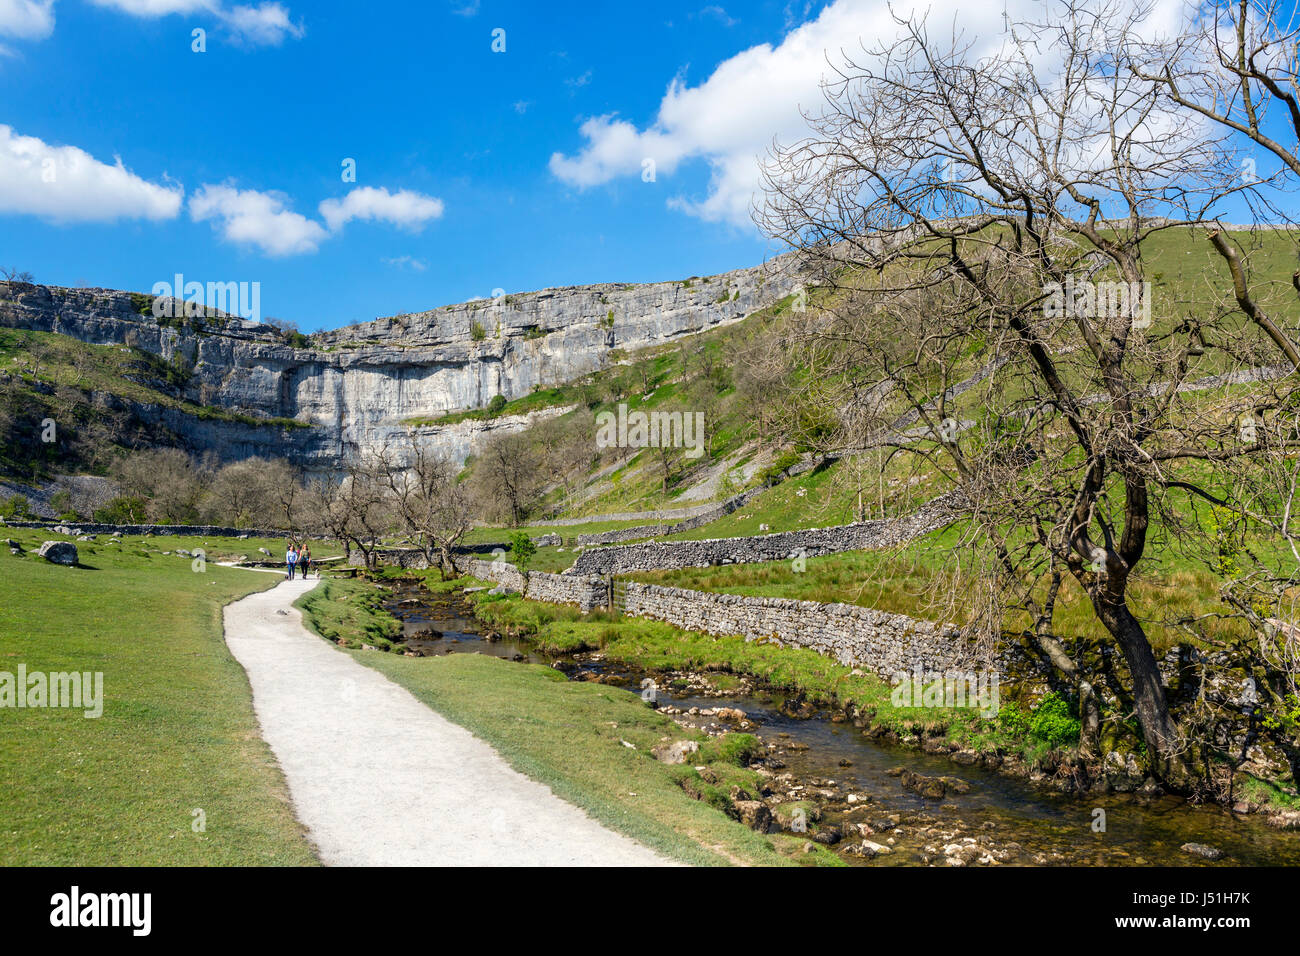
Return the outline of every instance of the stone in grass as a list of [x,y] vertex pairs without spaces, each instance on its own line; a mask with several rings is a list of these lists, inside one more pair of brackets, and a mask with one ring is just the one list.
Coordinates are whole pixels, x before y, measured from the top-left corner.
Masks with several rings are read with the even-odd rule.
[[45,541],[38,551],[38,555],[54,563],[67,566],[74,566],[78,564],[79,558],[78,551],[75,545],[70,542],[62,541]]
[[770,810],[762,801],[752,800],[736,800],[733,804],[741,822],[751,829],[761,833],[767,833],[772,824],[772,815]]
[[698,752],[699,746],[696,741],[682,740],[669,744],[661,744],[652,748],[652,754],[660,761],[667,764],[684,764],[688,755]]
[[1214,847],[1202,844],[1189,842],[1179,848],[1184,852],[1202,857],[1209,860],[1217,860],[1223,857],[1223,851]]

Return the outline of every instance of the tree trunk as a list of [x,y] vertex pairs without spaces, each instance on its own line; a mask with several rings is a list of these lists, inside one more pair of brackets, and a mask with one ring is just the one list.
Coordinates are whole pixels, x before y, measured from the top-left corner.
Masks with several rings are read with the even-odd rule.
[[1080,678],[1077,685],[1079,697],[1079,705],[1081,728],[1079,750],[1080,755],[1086,758],[1098,756],[1100,732],[1100,708],[1098,699],[1089,681]]
[[1099,617],[1118,644],[1130,671],[1134,704],[1143,737],[1155,758],[1154,769],[1165,779],[1182,776],[1174,766],[1180,747],[1177,731],[1169,712],[1168,705],[1156,659],[1141,625],[1128,609],[1126,603],[1109,604],[1094,598],[1094,607]]

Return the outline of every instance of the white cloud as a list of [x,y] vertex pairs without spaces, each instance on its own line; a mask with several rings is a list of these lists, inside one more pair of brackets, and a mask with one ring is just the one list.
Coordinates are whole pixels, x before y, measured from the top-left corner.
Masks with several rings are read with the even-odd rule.
[[360,187],[353,190],[342,199],[331,199],[321,202],[319,209],[330,230],[336,232],[349,222],[356,219],[384,221],[403,228],[419,230],[426,222],[442,217],[445,204],[437,198],[406,190],[390,193],[384,188]]
[[409,255],[404,255],[399,257],[382,259],[385,263],[398,269],[409,268],[414,271],[419,272],[423,272],[427,270],[429,263],[425,260],[413,257]]
[[725,9],[719,5],[710,5],[701,9],[697,14],[693,14],[692,18],[697,17],[701,19],[708,18],[712,18],[717,20],[724,26],[729,28],[736,25],[739,21],[729,15]]
[[182,188],[151,183],[130,172],[118,157],[112,165],[99,161],[83,150],[70,146],[51,146],[37,138],[17,135],[8,125],[0,125],[0,212],[35,215],[59,222],[104,222],[127,218],[162,220],[174,218],[179,212],[183,196]]
[[565,84],[574,90],[587,86],[591,82],[593,71],[589,69],[579,76],[571,78],[565,80]]
[[326,230],[318,223],[288,209],[286,199],[281,194],[240,189],[227,185],[205,185],[189,201],[190,216],[195,222],[211,220],[224,238],[232,242],[256,245],[269,255],[282,256],[315,252],[320,242],[327,237]]
[[[222,237],[232,242],[255,245],[273,257],[316,252],[321,243],[352,220],[375,220],[414,230],[443,215],[444,205],[442,200],[405,190],[390,193],[384,188],[365,187],[354,189],[343,198],[324,200],[319,208],[326,225],[293,211],[286,196],[281,193],[239,189],[229,184],[218,185],[204,184],[189,201],[190,216],[195,221],[211,221]],[[428,265],[407,256],[389,263],[421,270]]]
[[[669,205],[706,220],[749,225],[751,203],[760,185],[760,162],[775,136],[788,143],[807,132],[800,110],[816,110],[823,101],[819,83],[841,51],[862,58],[862,46],[877,48],[899,33],[890,11],[902,16],[926,16],[936,31],[960,30],[968,38],[985,38],[971,51],[975,57],[995,51],[1005,40],[1002,6],[950,0],[842,0],[836,0],[812,20],[787,33],[778,45],[762,44],[746,49],[719,64],[705,81],[692,87],[678,77],[671,81],[653,120],[642,128],[612,113],[588,118],[579,127],[585,144],[575,154],[553,153],[549,165],[554,176],[580,189],[641,173],[643,160],[653,159],[658,176],[671,176],[682,162],[697,158],[709,164],[711,176],[704,198],[673,197]],[[1010,19],[1041,19],[1044,11],[1040,0],[1006,0]],[[1179,6],[1182,0],[1161,0],[1160,7]]]
[[91,0],[95,5],[115,9],[133,16],[155,18],[180,13],[192,13],[198,11],[212,11],[219,7],[217,0]]
[[157,18],[170,15],[204,13],[216,17],[238,41],[252,45],[274,46],[280,44],[287,35],[299,39],[304,33],[302,26],[291,21],[288,9],[278,2],[266,2],[255,5],[238,4],[227,8],[220,0],[91,0],[98,6],[115,9],[129,15],[144,18]]
[[218,13],[224,24],[241,40],[252,45],[278,46],[286,36],[301,38],[305,32],[300,24],[294,24],[289,18],[288,10],[279,3],[264,3],[257,6],[239,5]]
[[0,0],[0,35],[24,39],[42,39],[49,36],[53,31],[55,21],[53,9],[53,0]]

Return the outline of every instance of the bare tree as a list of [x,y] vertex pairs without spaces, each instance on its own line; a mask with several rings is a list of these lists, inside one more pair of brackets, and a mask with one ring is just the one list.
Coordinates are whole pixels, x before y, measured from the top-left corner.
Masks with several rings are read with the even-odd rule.
[[457,468],[449,459],[424,444],[416,444],[410,461],[405,465],[385,447],[377,457],[379,472],[388,489],[400,529],[413,537],[423,553],[427,564],[432,567],[436,560],[445,578],[455,575],[453,551],[472,526],[472,513],[468,494],[457,478]]
[[209,519],[221,523],[228,523],[237,528],[246,528],[260,523],[266,512],[266,488],[261,478],[269,462],[255,457],[231,463],[217,470],[208,485],[204,507]]
[[395,530],[394,511],[383,462],[375,456],[346,458],[343,475],[322,477],[312,482],[308,493],[313,517],[311,523],[327,535],[339,541],[345,551],[345,558],[349,558],[354,548],[362,553],[364,566],[374,568],[375,554],[384,536]]
[[529,436],[517,433],[506,433],[491,438],[476,461],[472,478],[474,495],[485,514],[506,519],[512,527],[517,527],[534,504],[541,489],[541,482],[538,452]]
[[148,502],[147,511],[150,520],[159,523],[193,523],[198,518],[199,506],[205,490],[205,476],[189,454],[179,449],[172,448],[136,451],[117,463],[116,470],[124,495],[144,498]]
[[[1247,376],[1222,392],[1188,392],[1195,377],[1277,364],[1294,369],[1293,332],[1224,310],[1199,313],[1154,296],[1142,254],[1154,236],[1208,218],[1223,198],[1245,191],[1228,144],[1184,110],[1172,109],[1148,79],[1117,66],[1110,51],[1123,50],[1145,29],[1141,14],[1116,5],[1063,2],[1044,24],[1017,24],[1000,50],[981,59],[959,38],[936,42],[921,20],[900,18],[901,40],[843,63],[825,87],[826,108],[809,117],[810,137],[774,147],[766,169],[766,198],[757,215],[766,229],[802,252],[826,303],[800,329],[822,410],[836,413],[832,441],[842,449],[884,444],[921,461],[931,473],[960,490],[968,515],[968,538],[1002,582],[999,603],[990,605],[986,629],[1000,636],[1005,605],[1028,614],[1028,637],[1079,696],[1086,750],[1095,743],[1099,715],[1093,680],[1052,625],[1066,579],[1077,583],[1128,665],[1132,703],[1158,774],[1181,784],[1197,755],[1172,720],[1152,645],[1129,600],[1129,586],[1155,527],[1192,531],[1177,519],[1189,499],[1218,500],[1214,483],[1197,480],[1196,463],[1218,466],[1297,448],[1294,434],[1246,442],[1238,429],[1242,411],[1284,407],[1289,390],[1251,387]],[[911,434],[891,427],[905,411]]]

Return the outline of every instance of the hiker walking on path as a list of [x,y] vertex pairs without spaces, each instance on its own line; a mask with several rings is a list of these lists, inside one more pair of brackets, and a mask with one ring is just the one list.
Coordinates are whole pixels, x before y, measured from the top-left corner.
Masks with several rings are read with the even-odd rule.
[[287,576],[288,580],[294,580],[295,570],[298,558],[298,553],[295,549],[292,543],[290,543],[286,552]]
[[298,566],[301,572],[301,577],[305,580],[309,576],[311,563],[311,554],[309,546],[304,545],[299,555],[298,562]]

